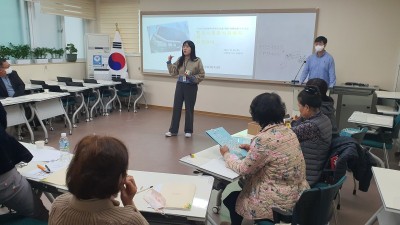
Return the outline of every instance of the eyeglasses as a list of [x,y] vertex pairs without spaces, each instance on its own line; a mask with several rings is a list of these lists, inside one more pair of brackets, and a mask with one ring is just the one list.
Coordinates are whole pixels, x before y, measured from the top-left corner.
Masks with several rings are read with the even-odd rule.
[[307,86],[304,88],[305,92],[306,92],[312,95],[314,95],[320,92],[319,91],[316,87],[308,86]]

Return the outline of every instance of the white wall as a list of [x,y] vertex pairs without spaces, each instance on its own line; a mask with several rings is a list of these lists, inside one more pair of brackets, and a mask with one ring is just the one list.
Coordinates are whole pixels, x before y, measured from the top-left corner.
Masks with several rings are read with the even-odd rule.
[[80,79],[84,78],[86,71],[86,62],[76,62],[74,63],[56,63],[42,64],[20,65],[12,64],[12,68],[17,71],[22,80],[27,83],[30,83],[30,79],[39,80],[56,80],[56,76],[68,76],[73,78]]
[[[268,9],[319,8],[319,17],[317,31],[317,35],[325,35],[328,39],[327,49],[334,57],[336,62],[337,80],[339,84],[348,81],[368,83],[372,85],[379,85],[382,89],[394,90],[395,79],[400,61],[400,0],[385,0],[381,1],[373,0],[284,0],[217,0],[186,1],[180,0],[140,0],[140,11],[174,11],[207,10],[252,9]],[[196,110],[226,114],[249,116],[248,110],[250,102],[257,94],[267,91],[276,91],[283,97],[290,114],[293,102],[291,87],[263,84],[228,82],[205,80],[199,87]],[[171,107],[176,80],[168,77],[150,76],[143,76],[138,69],[140,65],[140,57],[130,56],[128,60],[128,67],[131,78],[141,79],[145,81],[146,95],[149,104]],[[19,74],[23,73],[25,77],[36,76],[54,77],[58,74],[70,74],[74,76],[85,73],[85,65],[69,64],[57,66],[48,66],[52,69],[43,69],[43,66],[32,66],[34,69],[18,69]],[[113,16],[118,17],[121,12],[116,12]]]
[[[328,39],[327,50],[333,55],[336,63],[337,84],[349,81],[361,82],[379,86],[384,89],[393,90],[399,62],[400,44],[400,1],[394,0],[377,1],[373,0],[353,0],[349,1],[341,0],[330,1],[326,0],[245,0],[223,0],[215,1],[211,0],[193,1],[171,0],[140,0],[140,11],[174,11],[207,10],[252,9],[270,9],[319,8],[319,17],[317,31],[317,35],[325,35]],[[205,81],[199,85],[198,97],[195,110],[247,116],[250,102],[257,94],[267,91],[274,91],[280,94],[284,100],[290,114],[293,105],[292,88],[283,86],[260,84],[214,81]],[[140,65],[140,57],[128,57],[129,72],[132,77],[145,80],[148,102],[153,105],[172,106],[175,82],[172,78],[142,75],[137,69]]]

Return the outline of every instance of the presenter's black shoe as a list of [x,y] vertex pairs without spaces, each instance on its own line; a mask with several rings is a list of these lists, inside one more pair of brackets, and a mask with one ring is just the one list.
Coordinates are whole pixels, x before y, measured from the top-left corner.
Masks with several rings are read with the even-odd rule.
[[165,135],[166,137],[177,136],[177,134],[176,133],[166,132]]

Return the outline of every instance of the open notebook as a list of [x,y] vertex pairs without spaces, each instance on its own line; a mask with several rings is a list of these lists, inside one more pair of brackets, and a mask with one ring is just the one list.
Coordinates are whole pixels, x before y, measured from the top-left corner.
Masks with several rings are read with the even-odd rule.
[[206,134],[210,136],[213,140],[221,146],[222,146],[226,145],[229,149],[230,153],[236,154],[239,158],[243,158],[247,156],[247,151],[244,150],[240,148],[239,147],[240,144],[249,144],[250,140],[245,138],[239,137],[233,137],[222,127],[218,127],[220,128],[211,129],[206,131]]
[[165,208],[167,209],[171,209],[190,210],[192,205],[196,189],[196,185],[191,183],[184,183],[170,182],[172,183],[167,183],[163,184],[160,191],[162,195],[166,200],[166,204]]

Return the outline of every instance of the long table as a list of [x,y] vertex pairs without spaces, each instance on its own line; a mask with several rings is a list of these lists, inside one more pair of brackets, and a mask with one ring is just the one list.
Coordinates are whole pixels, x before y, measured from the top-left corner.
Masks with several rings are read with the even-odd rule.
[[[3,99],[0,100],[4,107],[7,112],[8,127],[10,126],[22,124],[26,124],[31,136],[31,142],[34,142],[34,136],[31,128],[28,122],[33,119],[34,115],[36,115],[42,127],[45,134],[45,142],[48,143],[48,134],[47,129],[42,120],[50,118],[61,115],[65,115],[67,121],[69,126],[70,134],[72,134],[72,128],[70,120],[68,118],[61,101],[61,97],[68,96],[70,93],[58,93],[53,92],[49,93],[38,93],[16,97]],[[23,104],[28,104],[28,105],[32,112],[32,115],[30,119],[26,118]]]
[[382,205],[374,215],[369,219],[365,225],[370,225],[374,224],[377,219],[380,225],[389,225],[400,224],[400,171],[376,167],[373,167],[372,170],[380,196],[382,201]]
[[[174,174],[150,172],[132,170],[128,170],[128,174],[133,176],[138,189],[140,189],[140,187],[159,186],[166,182],[192,183],[196,185],[196,190],[191,209],[189,210],[169,210],[165,209],[163,215],[155,211],[145,202],[143,198],[146,193],[145,191],[136,194],[134,198],[134,202],[139,211],[142,213],[149,222],[155,222],[161,224],[206,224],[207,218],[207,211],[212,189],[214,178],[210,176],[194,176]],[[57,194],[61,194],[68,191],[66,185],[55,184],[42,179],[36,179],[27,177],[32,185],[32,187],[45,192]],[[27,175],[31,171],[37,169],[35,164],[47,162],[31,162],[27,165],[17,170],[23,175]],[[37,150],[35,145],[26,143],[22,143],[31,151]],[[61,180],[65,180],[65,174],[57,173]],[[44,153],[47,149],[40,151]],[[51,196],[47,195],[52,201]]]

